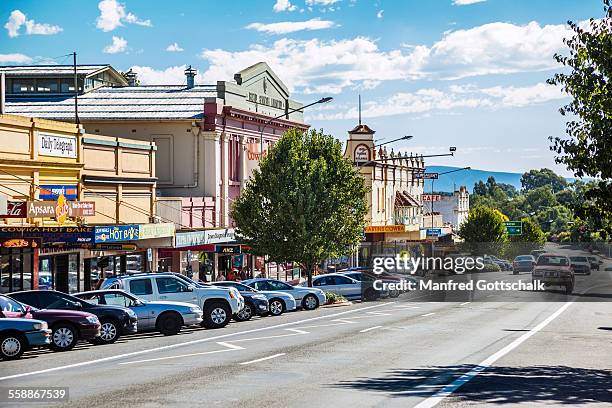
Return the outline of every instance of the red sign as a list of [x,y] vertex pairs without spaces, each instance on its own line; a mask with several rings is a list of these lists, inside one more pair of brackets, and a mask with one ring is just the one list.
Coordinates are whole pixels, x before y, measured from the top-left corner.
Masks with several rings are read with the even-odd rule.
[[0,218],[27,218],[27,207],[26,202],[8,201],[7,206],[7,214],[3,215],[0,215]]
[[422,200],[425,201],[441,201],[441,195],[433,194],[423,194],[422,196]]
[[13,239],[0,240],[0,246],[7,248],[21,248],[30,247],[35,248],[40,246],[36,239],[24,238],[16,238]]

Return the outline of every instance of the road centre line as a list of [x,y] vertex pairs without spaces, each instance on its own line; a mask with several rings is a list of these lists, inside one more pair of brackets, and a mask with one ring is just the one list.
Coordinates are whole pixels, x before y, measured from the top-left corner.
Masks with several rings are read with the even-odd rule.
[[238,364],[242,365],[246,365],[259,362],[264,361],[282,356],[286,354],[287,353],[279,353],[270,356],[258,359],[240,363]]
[[573,302],[573,301],[564,304],[546,319],[530,330],[526,333],[522,335],[500,350],[488,357],[471,370],[458,378],[451,383],[445,386],[439,391],[418,404],[413,408],[431,408],[437,405],[463,385],[488,368],[501,358],[516,348],[545,327],[565,311]]
[[131,352],[67,365],[29,372],[16,374],[0,377],[0,381],[17,378],[53,372],[66,369],[78,367],[120,359],[159,351],[163,351],[221,339],[225,339],[229,337],[275,329],[302,324],[306,322],[321,320],[349,314],[362,311],[386,306],[396,302],[386,302],[384,303],[322,316],[318,316],[293,322],[289,322],[276,325],[247,330],[235,333],[229,333],[221,335],[179,343]]
[[421,315],[421,317],[425,317],[430,316],[436,314],[435,312],[431,312],[426,314]]
[[166,360],[180,358],[213,354],[221,353],[231,351],[245,350],[243,349],[245,348],[228,343],[222,342],[217,342],[217,344],[226,347],[226,349],[203,352],[192,353],[180,355],[148,359],[132,361],[119,363],[119,365],[125,365],[141,363]]
[[360,331],[360,333],[364,333],[383,327],[381,326],[375,326],[373,327],[367,328]]
[[468,302],[464,302],[459,305],[459,306],[463,306],[471,303],[471,301],[466,301]]
[[309,332],[303,330],[297,329],[283,329],[288,331],[292,331],[294,333],[287,334],[275,335],[260,337],[242,339],[230,340],[232,342],[230,343],[241,342],[259,340],[288,337],[301,335],[304,334],[309,334]]

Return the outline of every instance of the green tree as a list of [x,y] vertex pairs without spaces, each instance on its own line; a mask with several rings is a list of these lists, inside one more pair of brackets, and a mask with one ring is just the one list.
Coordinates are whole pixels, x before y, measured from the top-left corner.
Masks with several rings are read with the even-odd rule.
[[500,253],[504,243],[508,240],[504,223],[509,219],[498,210],[486,207],[477,207],[471,209],[466,220],[461,226],[459,230],[459,236],[463,239],[470,250],[482,253]]
[[521,178],[521,184],[524,191],[529,191],[541,187],[548,186],[555,192],[563,190],[567,185],[567,181],[562,177],[558,175],[548,168],[544,168],[539,170],[533,169],[523,174]]
[[554,206],[558,204],[555,196],[550,186],[542,186],[534,189],[530,190],[524,195],[525,199],[522,209],[527,213],[535,213],[543,211],[547,208]]
[[568,22],[574,33],[573,37],[563,40],[569,49],[568,55],[555,55],[555,60],[565,67],[569,68],[569,72],[559,73],[547,81],[551,84],[559,86],[572,97],[572,101],[560,109],[560,114],[571,117],[566,126],[566,135],[562,137],[551,137],[552,145],[550,149],[556,153],[556,162],[563,164],[578,177],[591,177],[599,179],[595,185],[586,192],[584,201],[574,209],[577,215],[594,223],[590,226],[612,235],[612,138],[612,9],[610,0],[604,0],[604,19],[590,19],[588,28],[580,27],[576,22]]
[[312,272],[315,266],[325,259],[348,254],[361,239],[367,211],[366,194],[367,190],[363,179],[354,169],[351,163],[343,157],[340,142],[331,136],[312,130],[306,133],[295,128],[285,133],[261,162],[238,199],[234,203],[231,215],[236,224],[237,230],[256,255],[267,255],[273,260],[279,262],[298,262],[307,270],[309,287],[312,282]]
[[528,218],[524,218],[519,221],[522,221],[522,233],[523,234],[509,237],[509,242],[505,252],[506,256],[511,259],[518,255],[528,253],[532,250],[542,248],[542,247],[546,240],[545,235],[538,223]]

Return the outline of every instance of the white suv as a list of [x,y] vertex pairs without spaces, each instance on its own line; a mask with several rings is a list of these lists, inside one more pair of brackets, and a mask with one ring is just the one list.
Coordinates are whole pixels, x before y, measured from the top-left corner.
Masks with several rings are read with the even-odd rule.
[[216,287],[200,287],[188,284],[184,281],[174,276],[167,274],[138,274],[108,278],[103,283],[101,289],[121,289],[147,301],[174,301],[190,303],[197,305],[204,311],[203,320],[201,325],[207,328],[218,328],[226,326],[233,315],[244,307],[244,298],[228,288]]

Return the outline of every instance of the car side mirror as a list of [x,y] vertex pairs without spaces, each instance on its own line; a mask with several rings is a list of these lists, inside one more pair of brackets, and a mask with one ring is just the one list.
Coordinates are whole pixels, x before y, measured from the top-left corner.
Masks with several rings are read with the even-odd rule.
[[193,292],[195,288],[193,285],[189,285],[187,288],[188,293],[189,292]]

